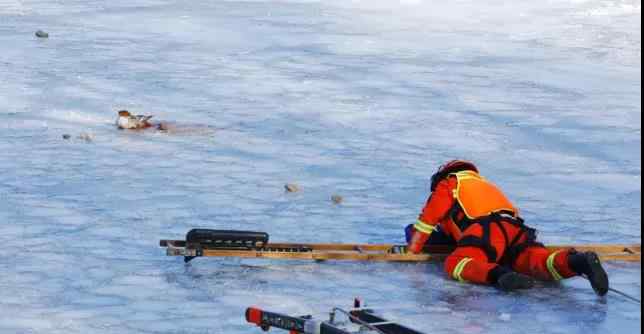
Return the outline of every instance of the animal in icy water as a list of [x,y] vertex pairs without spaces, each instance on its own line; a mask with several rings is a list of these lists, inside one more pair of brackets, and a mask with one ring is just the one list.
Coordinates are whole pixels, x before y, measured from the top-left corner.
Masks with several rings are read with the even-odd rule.
[[209,125],[195,124],[180,124],[173,122],[160,121],[152,122],[149,120],[154,116],[150,115],[132,115],[128,110],[122,110],[118,112],[118,117],[115,123],[119,129],[140,130],[144,130],[148,129],[155,130],[159,133],[178,135],[195,135],[210,136],[215,133],[215,129]]
[[129,111],[125,110],[118,111],[118,117],[116,121],[116,124],[119,129],[144,129],[149,128],[153,126],[149,121],[153,116],[149,115],[132,115]]

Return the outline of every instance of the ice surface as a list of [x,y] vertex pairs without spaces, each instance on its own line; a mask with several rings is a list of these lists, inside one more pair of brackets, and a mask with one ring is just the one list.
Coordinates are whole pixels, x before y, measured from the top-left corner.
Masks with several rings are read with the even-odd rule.
[[[273,240],[324,242],[401,242],[403,225],[413,222],[428,192],[428,178],[439,163],[451,158],[471,158],[518,202],[530,224],[540,229],[542,240],[551,243],[641,242],[641,1],[629,0],[478,1],[382,0],[221,1],[191,2],[159,0],[121,1],[0,0],[0,238],[6,254],[0,261],[0,333],[260,333],[243,322],[243,310],[252,304],[287,313],[324,315],[331,307],[349,305],[356,295],[404,324],[433,333],[641,333],[641,308],[615,295],[602,301],[579,279],[515,295],[449,281],[437,265],[282,262],[200,259],[185,267],[180,258],[167,258],[157,245],[160,238],[180,238],[192,227],[265,230]],[[113,127],[115,111],[124,108],[199,131],[192,135],[122,132]],[[641,297],[641,265],[615,263],[607,265],[615,287]],[[301,193],[284,194],[284,183],[299,183]],[[45,41],[33,35],[39,28],[51,34]],[[330,203],[331,194],[343,195],[343,205]],[[94,137],[91,142],[77,138],[84,132]]]

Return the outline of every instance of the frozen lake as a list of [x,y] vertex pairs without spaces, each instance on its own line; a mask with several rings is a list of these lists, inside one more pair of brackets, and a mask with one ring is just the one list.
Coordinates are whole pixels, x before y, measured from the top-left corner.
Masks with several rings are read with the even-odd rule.
[[[198,259],[186,267],[180,258],[166,257],[157,240],[182,237],[192,227],[267,231],[274,241],[331,242],[403,242],[403,226],[414,222],[429,192],[429,178],[439,164],[451,158],[467,158],[479,164],[484,175],[502,186],[521,208],[526,219],[547,243],[641,243],[641,0],[467,0],[189,1],[0,0],[0,239],[7,254],[0,259],[0,333],[261,333],[244,322],[243,311],[252,304],[287,313],[323,315],[334,306],[347,306],[360,295],[370,306],[387,308],[384,314],[427,333],[475,334],[480,333],[641,333],[641,307],[614,295],[599,300],[584,281],[577,279],[519,294],[504,294],[490,288],[463,285],[448,280],[438,265],[282,262]],[[123,132],[113,127],[116,111],[123,108],[201,131],[176,134]],[[607,265],[613,286],[641,298],[641,264],[612,263]],[[284,183],[297,182],[303,191],[285,195]],[[333,194],[341,194],[346,201],[338,207],[329,201]],[[34,31],[47,30],[50,39],[36,39]]]

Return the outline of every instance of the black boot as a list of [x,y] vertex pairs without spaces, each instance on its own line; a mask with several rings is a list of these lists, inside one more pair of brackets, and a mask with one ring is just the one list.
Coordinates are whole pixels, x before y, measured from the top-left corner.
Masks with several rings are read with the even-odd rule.
[[593,289],[599,296],[603,296],[607,294],[609,289],[609,281],[608,276],[602,265],[600,260],[597,254],[593,252],[579,253],[575,252],[571,252],[569,256],[569,267],[579,275],[584,275],[590,282]]
[[509,272],[500,276],[496,285],[500,289],[504,291],[511,291],[523,289],[530,289],[534,287],[535,283],[534,279],[528,276],[515,272]]
[[518,273],[507,267],[503,266],[497,266],[489,272],[488,277],[488,281],[495,286],[500,289],[504,291],[512,291],[522,289],[528,289],[532,288],[535,284],[534,279],[528,276]]

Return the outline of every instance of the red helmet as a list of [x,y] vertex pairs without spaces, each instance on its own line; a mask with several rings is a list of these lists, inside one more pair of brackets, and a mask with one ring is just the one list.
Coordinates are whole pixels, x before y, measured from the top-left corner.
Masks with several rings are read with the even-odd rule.
[[431,181],[431,191],[434,192],[439,182],[446,178],[450,174],[459,172],[464,171],[473,171],[479,173],[478,168],[471,162],[463,160],[452,160],[441,166],[436,173],[432,176]]

